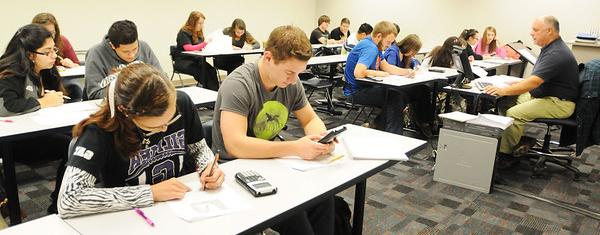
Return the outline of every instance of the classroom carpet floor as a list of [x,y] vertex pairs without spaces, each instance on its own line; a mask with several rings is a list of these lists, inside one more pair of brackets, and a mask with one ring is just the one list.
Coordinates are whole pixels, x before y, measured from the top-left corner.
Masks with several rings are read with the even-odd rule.
[[[423,150],[410,157],[410,161],[398,163],[368,179],[363,234],[600,234],[600,221],[542,201],[494,189],[488,194],[433,181],[433,167],[435,162],[432,153],[438,138],[434,137]],[[547,175],[541,178],[531,178],[531,166],[524,161],[512,170],[501,172],[507,188],[527,194],[563,202],[573,206],[593,211],[600,212],[600,147],[593,146],[586,149],[574,165],[584,173],[583,179],[578,182],[573,181],[572,174],[560,168],[551,166],[545,171]],[[49,205],[49,196],[54,186],[55,172],[58,161],[22,164],[17,164],[16,168],[21,206],[27,213],[26,221],[44,216]],[[282,135],[287,139],[295,139],[303,134],[296,119],[291,118],[287,129]],[[318,113],[328,127],[331,128],[351,121],[342,120],[343,116],[332,116],[322,113]],[[527,126],[526,136],[543,137],[544,129],[534,126]],[[354,188],[349,188],[339,194],[353,207]],[[212,110],[199,110],[202,121],[212,119]],[[367,116],[364,112],[356,123],[360,125]],[[314,98],[320,98],[320,92],[316,92]],[[337,108],[345,113],[347,109]],[[351,118],[357,111],[352,111]],[[414,135],[410,131],[406,135]]]

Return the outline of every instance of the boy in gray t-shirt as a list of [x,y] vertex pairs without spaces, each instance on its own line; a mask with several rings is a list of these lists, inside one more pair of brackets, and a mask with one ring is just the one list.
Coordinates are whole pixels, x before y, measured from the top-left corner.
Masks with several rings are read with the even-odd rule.
[[[225,80],[220,88],[215,107],[213,130],[213,150],[220,152],[223,159],[248,158],[273,158],[294,155],[309,160],[321,155],[329,153],[334,150],[334,143],[324,144],[316,142],[325,134],[326,128],[323,122],[316,114],[308,102],[301,84],[298,80],[298,74],[305,69],[308,61],[312,54],[312,48],[304,32],[295,26],[282,26],[273,30],[269,37],[264,54],[256,63],[246,64],[239,67]],[[333,197],[328,197],[316,205],[294,215],[272,227],[282,234],[333,234],[334,216],[334,202]],[[271,141],[286,124],[290,111],[298,119],[304,130],[306,136],[297,140],[289,141]]]
[[[295,36],[295,27],[280,27],[272,32],[263,56],[255,63],[245,64],[234,71],[223,83],[220,89],[215,106],[213,133],[213,149],[220,152],[223,159],[246,158],[273,158],[294,155],[307,159],[312,159],[323,154],[330,153],[334,148],[334,144],[321,144],[317,142],[326,131],[326,127],[322,121],[316,114],[308,102],[301,84],[298,80],[298,74],[305,70],[308,60],[311,56],[312,50],[311,46],[304,34]],[[304,130],[306,136],[300,139],[292,141],[271,141],[284,127],[291,112],[298,119]]]

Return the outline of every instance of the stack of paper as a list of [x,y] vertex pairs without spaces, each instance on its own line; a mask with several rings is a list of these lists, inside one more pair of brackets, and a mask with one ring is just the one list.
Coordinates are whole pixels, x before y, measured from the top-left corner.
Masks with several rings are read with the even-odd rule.
[[472,115],[457,111],[449,113],[439,114],[440,117],[456,121],[485,126],[489,126],[499,128],[503,130],[509,127],[513,122],[513,118],[502,116],[490,114],[486,114]]
[[347,152],[353,159],[385,160],[392,160],[407,161],[408,158],[404,150],[398,147],[397,140],[385,138],[379,138],[371,136],[359,135],[345,135],[340,137],[341,141],[344,145]]
[[201,186],[200,182],[186,183],[186,185],[192,189],[192,191],[186,193],[183,199],[174,201],[169,201],[167,203],[177,216],[185,221],[190,222],[223,215],[245,210],[250,208],[249,203],[226,184],[224,183],[218,190],[202,191],[200,190]]

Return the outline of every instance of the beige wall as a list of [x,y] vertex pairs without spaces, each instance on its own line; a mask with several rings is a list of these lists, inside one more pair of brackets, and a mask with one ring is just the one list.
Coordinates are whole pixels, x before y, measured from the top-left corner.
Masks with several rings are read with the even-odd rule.
[[486,26],[491,25],[497,27],[499,39],[504,42],[522,40],[528,45],[533,45],[529,34],[531,22],[535,17],[548,14],[556,16],[561,24],[561,34],[566,41],[574,39],[577,32],[587,31],[592,27],[600,27],[600,15],[598,11],[600,7],[600,1],[594,0],[559,1],[555,0],[504,0],[500,1],[484,0],[427,0],[423,1],[405,0],[380,0],[376,1],[354,0],[318,0],[316,10],[316,15],[327,14],[332,18],[332,28],[337,26],[342,17],[349,17],[351,21],[351,31],[355,32],[360,23],[367,22],[373,25],[380,20],[388,20],[398,23],[401,28],[400,38],[411,33],[420,35],[426,48],[441,44],[447,36],[457,35],[465,28],[474,28],[482,32]]
[[383,19],[397,22],[401,28],[400,38],[412,32],[420,35],[424,43],[424,47],[432,47],[441,43],[447,36],[456,35],[464,28],[475,28],[482,31],[485,26],[492,25],[497,28],[499,38],[505,42],[521,39],[528,45],[532,45],[529,33],[531,21],[537,16],[548,14],[556,15],[561,23],[561,33],[566,40],[572,40],[577,32],[586,31],[593,27],[600,27],[600,14],[595,13],[600,7],[600,0],[578,0],[574,1],[538,0],[521,1],[517,0],[492,1],[468,0],[428,0],[424,1],[388,0],[369,1],[363,0],[316,0],[302,1],[280,0],[238,1],[233,0],[205,1],[182,0],[178,1],[146,1],[136,0],[116,1],[112,0],[102,1],[63,0],[58,4],[54,1],[21,0],[10,5],[4,4],[1,28],[0,50],[4,51],[6,44],[18,27],[28,23],[37,12],[53,12],[58,19],[63,34],[67,36],[77,50],[86,49],[99,42],[112,22],[126,18],[135,22],[138,26],[140,38],[148,42],[153,48],[165,70],[170,73],[171,69],[168,51],[168,45],[174,44],[177,31],[187,18],[190,10],[200,10],[207,16],[206,27],[208,32],[228,26],[235,17],[241,17],[247,22],[248,30],[263,42],[274,27],[284,24],[294,24],[302,28],[309,34],[316,26],[317,17],[325,13],[333,19],[329,30],[337,27],[342,16],[351,19],[351,31],[355,32],[360,23],[367,22],[374,24]]
[[177,32],[185,21],[191,10],[198,10],[204,13],[207,18],[205,25],[207,33],[230,25],[234,18],[239,17],[245,20],[248,30],[260,41],[266,40],[269,34],[274,27],[285,24],[294,24],[307,31],[314,28],[316,0],[301,1],[283,0],[238,1],[234,0],[204,1],[183,0],[175,1],[151,1],[131,0],[117,1],[113,0],[103,1],[72,0],[54,1],[19,0],[9,4],[3,4],[2,23],[0,27],[2,34],[0,38],[0,51],[4,52],[6,45],[18,27],[30,23],[34,15],[40,12],[52,12],[57,18],[61,28],[61,33],[68,37],[76,50],[85,50],[99,42],[106,33],[110,25],[116,20],[127,19],[134,21],[137,25],[140,39],[147,41],[151,46],[158,57],[164,70],[170,73],[171,69],[168,46],[174,44]]

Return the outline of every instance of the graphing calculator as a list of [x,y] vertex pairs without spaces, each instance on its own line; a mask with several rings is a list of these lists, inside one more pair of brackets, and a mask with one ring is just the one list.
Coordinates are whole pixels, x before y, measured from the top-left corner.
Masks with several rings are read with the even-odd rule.
[[252,170],[247,170],[249,171],[244,171],[236,173],[235,176],[236,181],[247,189],[253,196],[258,197],[274,194],[277,192],[277,188],[267,181],[266,179],[256,172]]

